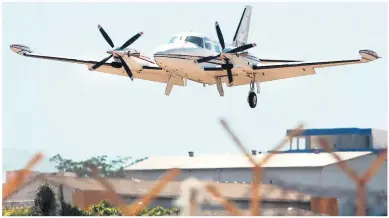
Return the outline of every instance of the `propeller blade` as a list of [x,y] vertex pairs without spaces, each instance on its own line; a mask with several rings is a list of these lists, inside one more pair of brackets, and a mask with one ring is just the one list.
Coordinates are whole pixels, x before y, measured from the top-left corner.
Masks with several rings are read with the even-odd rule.
[[109,59],[114,55],[111,55],[106,58],[97,63],[89,69],[91,70],[95,70],[99,67],[103,65],[107,60],[108,62],[108,58]]
[[215,25],[216,27],[217,34],[219,41],[219,42],[223,50],[225,49],[225,44],[223,36],[219,25],[217,21]]
[[135,35],[126,42],[119,48],[122,49],[123,49],[127,47],[137,40],[142,34],[143,36],[143,32],[141,32]]
[[230,51],[226,52],[229,53],[234,53],[241,52],[256,46],[256,44],[254,43],[245,45],[235,48]]
[[101,25],[98,25],[99,30],[105,39],[113,49],[114,45],[112,41],[108,35],[102,27]]
[[130,69],[126,63],[122,58],[122,57],[119,56],[119,58],[121,61],[126,72],[131,79],[132,81],[133,79],[133,75]]
[[209,61],[216,58],[220,56],[221,55],[218,55],[214,56],[210,56],[201,58],[196,61],[197,63],[201,63]]
[[232,84],[233,82],[233,78],[231,69],[227,69],[227,72],[229,84]]

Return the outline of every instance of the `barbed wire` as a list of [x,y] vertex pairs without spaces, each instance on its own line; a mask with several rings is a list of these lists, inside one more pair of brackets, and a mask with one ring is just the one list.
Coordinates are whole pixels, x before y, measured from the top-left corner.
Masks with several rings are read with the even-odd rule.
[[[282,188],[281,195],[287,196],[292,189],[294,193],[299,193],[299,198],[304,198],[303,194],[307,194],[312,196],[329,197],[338,199],[339,209],[339,215],[383,215],[387,213],[387,195],[386,191],[379,191],[371,190],[365,186],[377,172],[386,160],[387,154],[387,149],[381,152],[364,174],[360,176],[351,168],[335,153],[330,148],[325,140],[319,137],[318,141],[320,146],[337,160],[337,166],[355,183],[354,187],[347,188],[331,187],[322,187],[318,185],[309,185],[301,183],[295,183],[271,176],[272,185],[278,186]],[[198,215],[200,212],[200,205],[204,203],[213,204],[220,204],[231,215],[304,215],[304,212],[295,208],[289,208],[275,212],[264,211],[261,205],[261,194],[259,191],[263,170],[263,166],[274,156],[280,151],[291,138],[300,134],[303,129],[303,124],[299,125],[278,144],[272,152],[267,154],[259,163],[256,162],[228,125],[226,121],[222,119],[220,122],[240,150],[248,159],[253,166],[253,179],[251,183],[242,182],[240,183],[251,184],[251,189],[247,190],[251,195],[251,202],[250,211],[242,211],[233,203],[225,198],[217,189],[217,187],[210,183],[198,180],[194,178],[190,178],[182,182],[180,195],[176,200],[176,205],[181,208],[181,215]],[[172,169],[168,171],[157,180],[157,184],[144,196],[127,206],[121,196],[116,193],[114,187],[105,179],[101,177],[96,166],[89,165],[94,177],[106,190],[114,201],[125,215],[136,215],[151,203],[170,181],[172,181],[181,173],[180,169]],[[6,208],[19,202],[6,201],[25,181],[28,176],[30,171],[44,156],[39,152],[29,163],[3,186],[3,195],[2,199]],[[135,181],[141,182],[143,181],[132,178]],[[224,181],[216,181],[221,183]]]

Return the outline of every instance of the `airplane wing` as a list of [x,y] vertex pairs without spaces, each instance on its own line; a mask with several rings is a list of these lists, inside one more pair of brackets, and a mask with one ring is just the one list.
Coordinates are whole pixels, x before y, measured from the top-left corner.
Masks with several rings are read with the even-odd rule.
[[298,62],[304,62],[302,61],[292,60],[288,60],[272,59],[263,59],[259,58],[260,63],[263,65],[279,64],[287,63]]
[[[131,62],[128,64],[133,72],[133,77],[139,79],[151,81],[164,83],[168,83],[170,76],[161,68],[156,65],[154,66],[146,66],[141,64],[133,59],[140,59],[140,57],[125,57],[126,61]],[[79,64],[85,65],[89,68],[100,61],[85,60],[69,58],[50,56],[46,56],[35,53],[31,51],[29,47],[22,45],[14,44],[10,46],[11,50],[20,55],[27,57],[42,59],[58,61]],[[116,62],[112,62],[110,63],[106,63],[101,66],[95,70],[101,72],[116,75],[128,77],[128,76],[122,65]],[[175,76],[171,82],[175,85],[184,86],[184,81],[182,77]]]
[[[292,62],[280,63],[276,61],[277,63],[272,64],[268,63],[252,66],[250,66],[244,63],[239,63],[241,67],[234,67],[232,70],[234,82],[233,81],[233,86],[243,85],[248,84],[253,80],[253,76],[255,76],[255,82],[264,82],[297,77],[315,74],[315,68],[324,68],[345,65],[362,63],[366,63],[380,58],[375,51],[367,50],[359,50],[361,57],[360,59],[353,59],[345,60],[329,61],[307,62],[302,62],[296,61]],[[219,67],[208,68],[204,69],[216,77],[221,77],[223,82],[228,83],[226,71]]]

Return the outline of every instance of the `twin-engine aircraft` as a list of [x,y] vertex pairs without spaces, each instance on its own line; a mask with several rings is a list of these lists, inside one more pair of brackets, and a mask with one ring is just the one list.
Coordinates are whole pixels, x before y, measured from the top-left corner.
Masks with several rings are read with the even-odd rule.
[[[218,21],[215,25],[218,41],[212,40],[211,38],[198,33],[190,32],[181,33],[171,38],[168,44],[158,47],[154,55],[154,60],[141,54],[138,50],[128,48],[144,33],[140,32],[119,47],[115,47],[114,43],[103,28],[99,24],[98,29],[112,49],[106,52],[110,55],[100,61],[84,60],[40,55],[31,51],[29,47],[18,44],[11,45],[11,50],[22,56],[61,61],[87,65],[89,70],[96,71],[129,77],[132,81],[134,78],[156,82],[166,83],[165,95],[169,95],[174,85],[179,86],[186,86],[186,79],[206,85],[216,85],[219,95],[224,97],[223,83],[230,87],[250,84],[248,103],[251,108],[255,108],[257,104],[257,97],[256,92],[260,94],[260,83],[270,81],[315,74],[315,68],[320,68],[369,62],[381,58],[372,50],[360,50],[361,59],[312,62],[285,60],[278,60],[260,59],[246,51],[255,46],[255,43],[247,43],[252,7],[246,5],[231,44],[226,44]],[[112,58],[111,62],[107,61]]]

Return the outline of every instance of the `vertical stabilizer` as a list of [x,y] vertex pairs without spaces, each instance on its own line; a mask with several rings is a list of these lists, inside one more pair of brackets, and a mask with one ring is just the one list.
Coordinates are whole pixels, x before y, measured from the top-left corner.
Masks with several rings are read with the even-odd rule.
[[247,44],[247,41],[249,32],[250,22],[251,18],[252,6],[247,5],[244,10],[242,15],[238,26],[235,33],[233,40],[233,45],[237,47],[240,46]]

